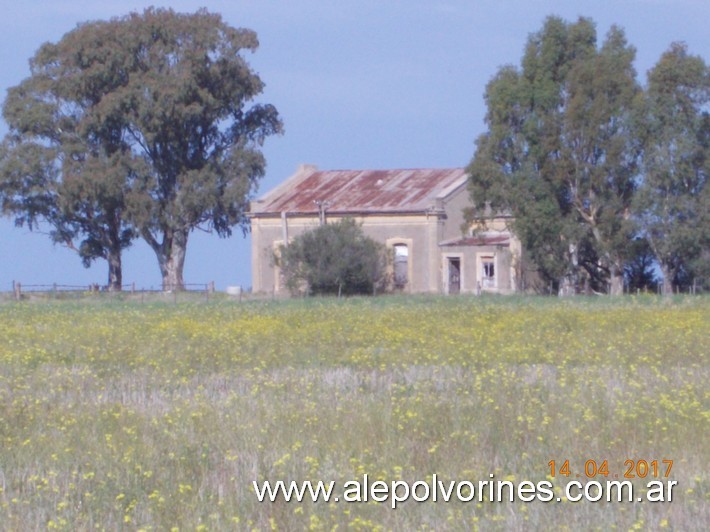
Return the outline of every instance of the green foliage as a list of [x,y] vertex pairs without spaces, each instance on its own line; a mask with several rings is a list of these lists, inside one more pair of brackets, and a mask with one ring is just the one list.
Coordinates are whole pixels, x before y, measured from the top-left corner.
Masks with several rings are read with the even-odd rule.
[[707,256],[710,251],[710,193],[706,187],[710,164],[710,116],[707,111],[710,100],[710,70],[701,57],[689,55],[684,44],[673,44],[649,73],[649,80],[640,121],[640,129],[644,144],[644,179],[634,205],[639,228],[648,241],[659,262],[664,275],[664,293],[672,293],[673,284],[692,285],[692,278],[708,276]]
[[[634,104],[639,92],[632,63],[636,51],[626,43],[623,31],[613,26],[600,48],[596,46],[596,31],[591,20],[583,18],[572,24],[550,16],[540,32],[530,36],[520,69],[510,66],[502,68],[486,87],[488,131],[478,139],[476,153],[470,165],[470,189],[474,207],[468,213],[468,220],[477,220],[487,207],[513,214],[513,228],[545,277],[569,292],[578,289],[582,272],[589,280],[601,277],[610,282],[612,292],[620,290],[627,241],[632,229],[628,216],[637,170],[639,147],[631,131]],[[586,249],[592,256],[582,254]]]
[[150,8],[140,14],[80,25],[55,44],[44,44],[31,60],[32,75],[9,92],[3,111],[11,130],[4,147],[1,193],[5,210],[15,215],[17,223],[33,225],[42,219],[54,226],[54,239],[73,245],[73,238],[85,238],[78,246],[86,260],[105,256],[108,249],[119,253],[136,236],[141,235],[156,253],[165,285],[178,288],[183,286],[182,272],[189,233],[199,227],[227,237],[235,224],[245,226],[248,201],[264,171],[265,163],[260,147],[267,136],[282,131],[276,108],[267,104],[248,104],[261,93],[264,85],[243,57],[243,52],[253,52],[259,45],[254,31],[229,27],[218,15],[201,10],[194,14],[177,14],[171,10]]
[[365,235],[360,227],[354,220],[346,218],[335,223],[326,224],[297,237],[288,245],[280,248],[277,260],[290,290],[295,293],[304,290],[311,294],[336,294],[340,295],[371,294],[384,285],[386,264],[383,246]]
[[658,285],[658,280],[656,275],[655,256],[647,240],[642,238],[637,238],[630,242],[630,252],[631,260],[627,261],[625,268],[625,282],[630,293],[635,293],[638,291],[650,292],[655,293]]
[[100,131],[88,131],[89,124],[95,121],[93,104],[102,97],[102,91],[93,86],[79,87],[59,57],[59,47],[46,44],[37,53],[31,64],[33,74],[19,85],[10,89],[2,110],[10,130],[0,147],[0,200],[3,212],[14,217],[16,225],[37,229],[42,221],[49,226],[52,240],[77,251],[86,267],[95,259],[102,258],[109,261],[108,286],[120,290],[121,282],[121,253],[136,236],[135,230],[127,223],[124,184],[132,154],[119,140],[121,130],[114,124],[108,124]]
[[684,45],[674,43],[649,74],[647,90],[642,91],[636,82],[632,64],[635,52],[619,29],[613,27],[598,50],[593,22],[585,18],[571,24],[550,16],[541,31],[530,37],[520,69],[510,66],[502,68],[486,89],[488,131],[478,139],[476,153],[469,168],[472,205],[467,217],[473,222],[489,208],[514,215],[513,227],[544,278],[564,289],[578,290],[582,280],[587,286],[620,294],[622,273],[645,286],[653,283],[648,274],[648,249],[631,241],[641,235],[649,245],[663,273],[665,293],[672,293],[673,283],[686,286],[707,275],[710,240],[710,197],[706,186],[710,157],[710,117],[707,110],[710,94],[710,73],[702,58],[689,55]]

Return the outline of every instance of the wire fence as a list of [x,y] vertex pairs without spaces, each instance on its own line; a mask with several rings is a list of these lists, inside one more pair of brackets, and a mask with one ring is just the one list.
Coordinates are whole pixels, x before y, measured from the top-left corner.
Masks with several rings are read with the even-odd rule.
[[[262,293],[252,293],[251,288],[244,289],[240,286],[228,286],[224,292],[217,293],[214,281],[203,283],[185,283],[177,287],[166,285],[158,287],[140,287],[133,283],[121,285],[121,290],[109,290],[108,286],[95,283],[87,285],[74,285],[57,283],[45,284],[29,284],[13,281],[9,291],[0,287],[0,301],[44,300],[59,299],[103,298],[124,299],[144,301],[186,301],[203,299],[209,301],[218,298],[229,300],[259,300],[288,298],[285,294],[278,294],[275,290]],[[708,293],[706,279],[699,279],[691,285],[683,288],[674,287],[673,295],[699,295]],[[658,284],[654,289],[646,290],[624,288],[624,295],[663,294],[662,285]],[[550,285],[549,295],[555,295]],[[606,294],[594,292],[594,295],[602,296]]]
[[163,294],[168,295],[172,293],[176,298],[178,294],[204,294],[206,298],[215,293],[215,282],[211,281],[206,283],[186,283],[174,286],[168,285],[163,285],[157,288],[153,287],[139,287],[134,283],[122,285],[120,290],[110,290],[108,286],[95,283],[87,285],[73,285],[57,283],[45,284],[26,284],[13,280],[10,294],[12,298],[19,301],[30,298],[53,298],[80,297],[103,294],[118,295],[139,294]]

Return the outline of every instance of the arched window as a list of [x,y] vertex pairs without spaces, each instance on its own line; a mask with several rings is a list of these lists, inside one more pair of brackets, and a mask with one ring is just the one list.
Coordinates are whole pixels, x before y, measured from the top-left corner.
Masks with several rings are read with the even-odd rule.
[[409,250],[407,244],[397,244],[393,246],[394,250],[394,267],[393,269],[394,277],[393,281],[396,288],[403,288],[408,282],[408,274]]

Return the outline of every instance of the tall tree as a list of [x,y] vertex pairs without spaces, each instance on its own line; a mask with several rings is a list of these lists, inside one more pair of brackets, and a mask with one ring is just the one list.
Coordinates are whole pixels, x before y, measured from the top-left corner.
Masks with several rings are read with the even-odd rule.
[[[252,103],[265,86],[241,55],[259,46],[254,31],[230,27],[218,15],[201,10],[194,14],[179,14],[168,9],[152,9],[104,22],[83,24],[65,36],[58,45],[45,45],[40,53],[44,70],[56,70],[55,78],[66,88],[64,99],[54,104],[55,92],[42,99],[30,99],[17,105],[20,118],[33,125],[32,115],[47,106],[46,115],[66,117],[68,124],[48,124],[48,132],[59,138],[43,141],[47,148],[58,144],[59,161],[69,161],[70,172],[55,162],[46,167],[59,173],[52,178],[64,185],[70,175],[77,176],[73,195],[93,190],[100,174],[120,205],[119,220],[129,228],[125,236],[141,235],[156,253],[165,289],[184,288],[183,271],[189,234],[198,227],[214,231],[221,236],[228,236],[235,225],[246,227],[247,202],[264,172],[266,162],[259,148],[267,136],[280,132],[283,126],[273,105]],[[86,227],[66,223],[82,203],[73,196],[66,209],[57,207],[64,191],[46,199],[62,225],[61,235],[75,230],[86,234]],[[104,193],[92,201],[103,221],[110,216]],[[44,74],[35,72],[29,81],[44,86]],[[91,239],[84,248],[97,251],[97,239]],[[20,137],[10,148],[12,152],[25,143]],[[14,194],[20,204],[27,194]]]
[[599,50],[594,23],[582,17],[575,23],[568,23],[556,17],[549,17],[540,32],[530,35],[520,69],[511,66],[503,67],[487,86],[486,93],[488,131],[477,140],[477,149],[469,169],[472,206],[467,216],[472,221],[487,207],[512,213],[514,221],[512,228],[530,252],[542,275],[557,284],[561,294],[579,290],[581,270],[585,270],[587,280],[605,279],[612,294],[622,293],[626,242],[631,231],[630,208],[636,176],[639,150],[632,133],[632,113],[639,90],[632,64],[636,52],[627,43],[621,30],[613,26]]
[[131,49],[130,79],[124,90],[118,93],[114,105],[128,109],[128,130],[133,146],[145,163],[130,201],[131,220],[157,255],[165,287],[183,287],[183,269],[189,233],[197,227],[207,227],[221,236],[230,235],[232,226],[246,223],[245,213],[248,200],[265,168],[265,160],[259,148],[267,136],[281,131],[282,126],[275,108],[270,105],[247,105],[263,91],[264,83],[250,68],[241,54],[244,50],[254,51],[258,45],[256,34],[249,30],[231,28],[219,16],[202,10],[193,15],[176,14],[170,10],[149,9],[142,15],[132,15],[114,22],[115,31],[108,46],[123,44]]
[[[103,99],[123,84],[121,73],[118,69],[103,77],[86,71],[81,59],[81,48],[92,48],[92,34],[88,25],[66,35],[59,44],[44,44],[30,61],[31,76],[9,91],[3,106],[3,115],[10,129],[0,148],[0,199],[4,213],[13,216],[17,225],[25,225],[32,229],[49,226],[52,240],[77,251],[86,267],[97,258],[107,259],[109,265],[108,286],[110,290],[120,290],[122,282],[121,252],[130,245],[135,233],[126,220],[125,189],[133,156],[129,145],[124,141],[122,124],[113,117],[102,116],[98,109]],[[100,59],[106,63],[111,59],[105,56]]]
[[644,143],[644,178],[635,202],[635,209],[640,228],[658,260],[663,278],[663,292],[672,295],[674,282],[682,273],[684,277],[708,275],[707,257],[710,252],[710,193],[706,187],[710,164],[710,116],[707,111],[710,100],[710,70],[701,57],[689,55],[685,44],[675,43],[665,52],[649,74],[641,124]]

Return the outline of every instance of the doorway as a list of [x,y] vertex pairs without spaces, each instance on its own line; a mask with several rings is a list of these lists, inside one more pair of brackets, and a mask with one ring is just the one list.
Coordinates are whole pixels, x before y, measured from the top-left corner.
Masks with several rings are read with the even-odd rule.
[[448,257],[448,294],[459,294],[461,289],[461,258]]

